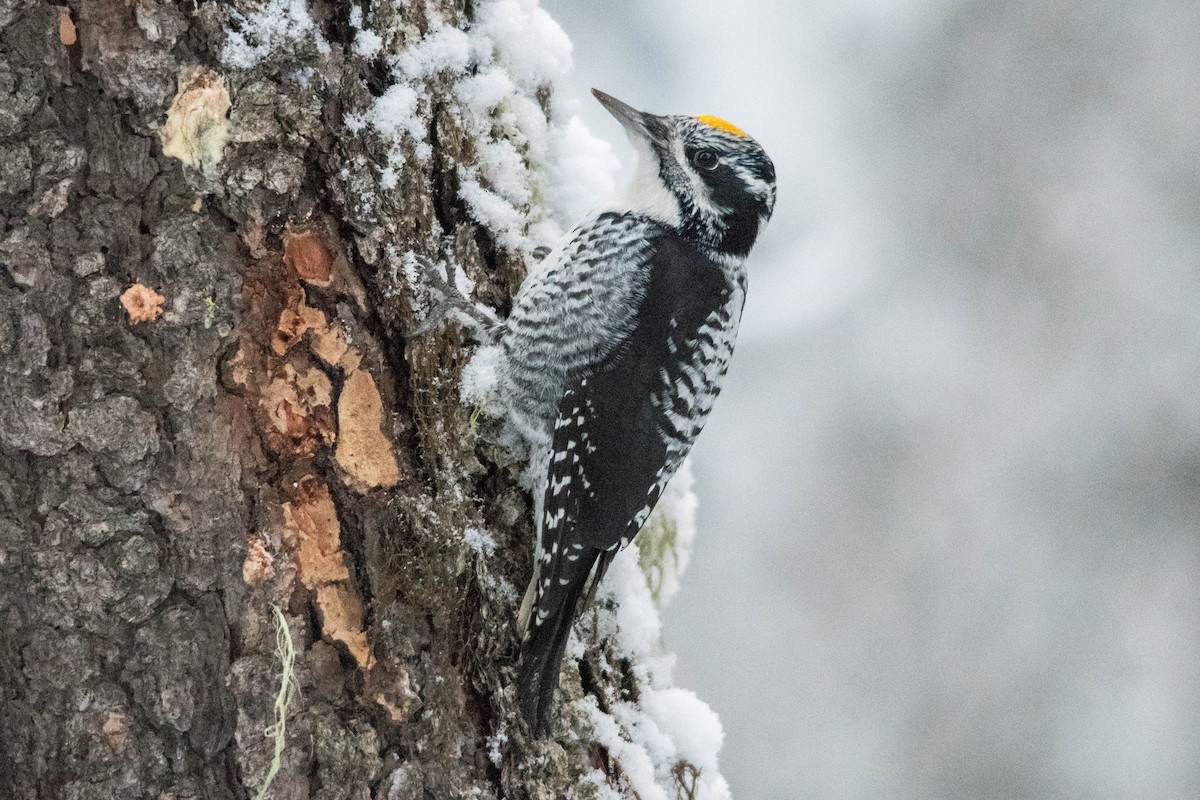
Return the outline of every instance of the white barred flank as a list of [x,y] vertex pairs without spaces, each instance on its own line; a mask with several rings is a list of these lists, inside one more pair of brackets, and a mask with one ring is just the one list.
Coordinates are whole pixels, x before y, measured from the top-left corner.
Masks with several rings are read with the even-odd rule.
[[630,330],[644,287],[644,276],[639,269],[651,247],[652,220],[632,215],[598,215],[578,225],[564,246],[546,257],[526,278],[500,340],[504,352],[499,379],[509,392],[506,401],[510,419],[535,447],[548,447],[553,431],[553,423],[567,374],[604,357]]

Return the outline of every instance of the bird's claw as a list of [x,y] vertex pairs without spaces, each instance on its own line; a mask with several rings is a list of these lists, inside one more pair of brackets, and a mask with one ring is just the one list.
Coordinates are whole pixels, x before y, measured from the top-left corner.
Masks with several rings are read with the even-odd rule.
[[494,329],[500,325],[500,320],[490,310],[472,303],[457,287],[453,278],[458,267],[452,264],[446,266],[445,272],[432,260],[420,254],[412,253],[412,257],[417,266],[424,281],[424,287],[430,295],[440,298],[421,322],[414,328],[403,334],[405,338],[417,338],[435,329],[451,315],[455,315],[467,327],[477,332],[484,338],[490,340]]

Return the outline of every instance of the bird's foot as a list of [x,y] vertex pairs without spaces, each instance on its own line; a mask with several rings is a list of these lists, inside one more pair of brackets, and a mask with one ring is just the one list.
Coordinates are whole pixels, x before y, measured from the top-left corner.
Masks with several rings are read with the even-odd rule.
[[[410,255],[416,273],[409,272],[411,282],[419,285],[432,302],[432,307],[416,327],[404,333],[405,338],[415,338],[426,334],[438,327],[449,318],[454,317],[484,341],[493,341],[495,329],[501,325],[501,320],[487,307],[472,302],[465,294],[470,291],[469,282],[460,268],[454,264],[447,264],[444,268],[422,255],[414,253]],[[467,285],[465,289],[459,285]]]

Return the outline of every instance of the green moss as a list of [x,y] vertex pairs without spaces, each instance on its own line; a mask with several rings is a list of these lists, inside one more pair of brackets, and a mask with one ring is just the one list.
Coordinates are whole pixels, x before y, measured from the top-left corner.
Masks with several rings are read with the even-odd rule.
[[667,557],[671,556],[672,560],[676,560],[677,534],[677,525],[674,519],[665,514],[653,514],[635,540],[639,553],[639,564],[645,575],[655,603],[659,604],[664,583]]

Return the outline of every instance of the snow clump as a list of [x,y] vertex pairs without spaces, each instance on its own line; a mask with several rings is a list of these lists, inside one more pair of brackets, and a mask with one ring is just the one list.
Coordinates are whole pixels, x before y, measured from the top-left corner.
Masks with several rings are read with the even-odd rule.
[[[474,144],[475,164],[457,164],[460,196],[476,221],[489,229],[500,246],[528,257],[537,248],[551,246],[561,238],[563,228],[587,210],[580,198],[592,203],[612,193],[616,161],[608,144],[592,136],[576,115],[565,113],[557,103],[548,100],[547,88],[565,75],[571,64],[571,43],[562,30],[534,0],[497,0],[479,5],[475,21],[463,32],[431,12],[428,33],[387,59],[389,84],[366,111],[347,115],[345,123],[352,134],[371,129],[389,143],[387,163],[379,167],[382,188],[392,189],[409,153],[421,162],[433,156],[427,129],[432,112],[429,88],[433,81],[449,81],[458,121]],[[351,15],[358,52],[377,54],[389,35],[369,29],[360,10]]]
[[221,61],[230,66],[245,69],[252,68],[277,50],[299,46],[311,41],[321,55],[329,52],[329,43],[324,39],[308,11],[306,0],[270,0],[256,13],[245,15],[235,9],[230,12],[239,30],[231,30],[221,52]]

